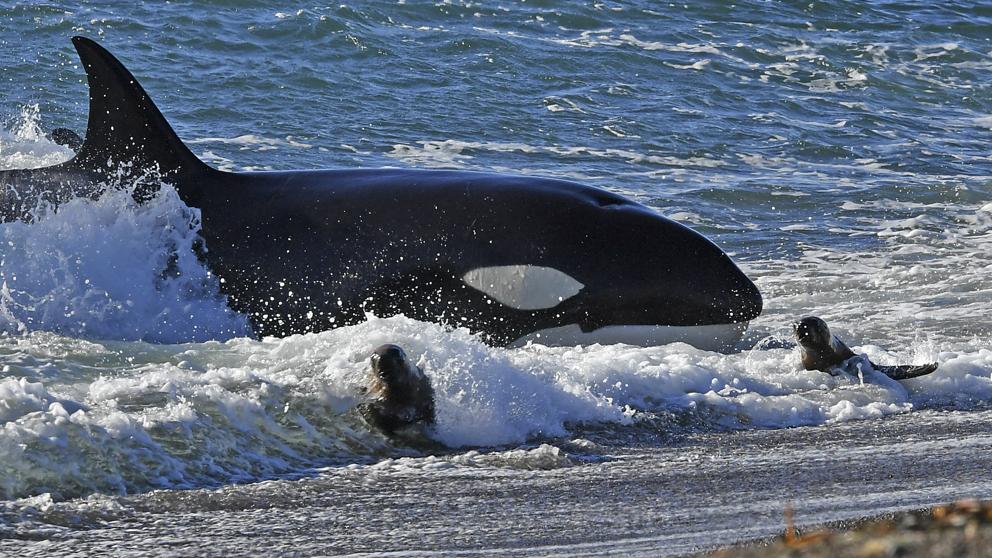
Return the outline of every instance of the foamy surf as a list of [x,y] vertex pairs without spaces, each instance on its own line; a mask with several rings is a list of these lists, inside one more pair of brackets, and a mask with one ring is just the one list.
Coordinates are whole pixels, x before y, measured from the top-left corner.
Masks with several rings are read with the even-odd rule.
[[[50,331],[72,336],[102,339],[138,339],[161,342],[233,338],[251,333],[247,320],[228,309],[225,300],[219,293],[219,281],[206,269],[195,252],[200,224],[199,211],[185,206],[171,187],[164,183],[151,199],[139,205],[132,196],[137,184],[108,184],[102,194],[94,199],[80,197],[54,208],[40,202],[28,222],[15,221],[0,224],[0,329],[11,333]],[[72,152],[51,142],[42,131],[36,106],[23,112],[21,123],[12,131],[0,135],[0,168],[48,166],[71,158]]]
[[58,164],[71,158],[74,154],[72,150],[52,142],[48,139],[41,126],[41,114],[40,107],[36,104],[22,106],[19,116],[8,129],[0,126],[0,169],[21,169],[38,168]]
[[[186,488],[259,480],[350,463],[371,464],[382,458],[416,457],[424,449],[389,440],[369,428],[355,411],[373,347],[385,342],[400,343],[433,381],[437,399],[437,424],[425,434],[440,445],[429,451],[442,456],[461,448],[511,448],[519,444],[547,440],[560,450],[519,457],[529,466],[486,449],[481,456],[399,463],[402,468],[567,466],[570,462],[563,441],[588,428],[635,428],[651,424],[709,430],[794,427],[868,419],[935,406],[980,406],[992,400],[992,351],[941,355],[941,373],[901,383],[866,373],[864,383],[855,376],[834,376],[799,369],[795,353],[785,348],[726,355],[699,351],[683,344],[646,348],[619,345],[553,349],[534,344],[514,350],[488,347],[467,332],[399,317],[370,319],[363,324],[315,334],[257,341],[241,337],[230,341],[166,346],[129,342],[97,344],[37,333],[3,339],[4,380],[0,381],[0,410],[5,423],[0,438],[0,467],[7,499],[50,492],[56,500],[95,493],[128,494],[158,488]],[[874,359],[894,358],[877,348],[868,348]],[[656,422],[659,416],[677,417],[677,421]]]
[[[0,421],[0,486],[6,498],[48,498],[55,502],[95,494],[133,494],[155,489],[191,488],[303,475],[348,465],[403,472],[475,468],[548,470],[603,459],[594,443],[568,441],[585,431],[694,430],[712,431],[825,425],[887,416],[935,406],[976,407],[992,401],[992,354],[978,338],[941,352],[940,332],[889,351],[873,344],[852,345],[880,363],[939,359],[939,373],[899,384],[875,374],[833,376],[801,369],[796,352],[788,348],[748,349],[729,355],[703,351],[681,343],[645,348],[622,345],[550,348],[535,344],[509,349],[489,347],[467,331],[398,317],[369,319],[361,325],[282,339],[252,340],[245,318],[227,309],[215,279],[194,252],[200,217],[166,185],[147,203],[137,204],[126,184],[93,199],[79,199],[38,212],[30,221],[0,224],[0,322],[7,335],[0,340]],[[786,276],[772,271],[791,262],[756,262],[762,288],[771,293],[769,311],[754,325],[757,332],[787,335],[787,321],[811,302],[842,313],[846,305],[829,302],[828,291],[870,274],[874,282],[903,285],[890,296],[937,296],[933,283],[922,276],[884,270],[885,264],[924,257],[910,248],[922,244],[943,251],[943,264],[967,276],[962,257],[981,253],[990,224],[983,209],[959,206],[959,228],[936,234],[912,233],[938,225],[925,218],[878,223],[877,236],[897,248],[878,265],[867,254],[857,267],[843,253],[810,250],[800,263],[815,282],[813,295],[794,295]],[[420,442],[389,440],[368,427],[355,411],[373,347],[383,343],[400,343],[431,379],[437,396],[437,422]],[[72,156],[44,138],[36,111],[27,110],[16,130],[0,135],[0,151],[5,165],[43,166]],[[848,203],[843,209],[856,213],[866,206]]]

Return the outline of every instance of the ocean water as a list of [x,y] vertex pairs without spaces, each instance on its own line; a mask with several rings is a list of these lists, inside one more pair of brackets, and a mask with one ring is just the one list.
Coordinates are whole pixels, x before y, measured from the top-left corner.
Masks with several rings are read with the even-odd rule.
[[[0,223],[0,552],[21,555],[308,555],[405,553],[568,555],[677,555],[781,532],[786,506],[801,524],[840,520],[970,497],[991,497],[992,393],[992,7],[970,3],[850,2],[569,3],[369,2],[323,6],[231,0],[219,3],[0,3],[0,169],[46,166],[73,156],[44,135],[51,128],[86,129],[86,80],[68,38],[80,34],[99,40],[135,74],[186,143],[204,160],[222,169],[401,167],[489,170],[573,179],[627,195],[707,235],[733,256],[764,293],[765,309],[736,351],[721,355],[685,345],[491,348],[466,331],[395,317],[371,317],[361,325],[284,339],[251,339],[246,318],[228,310],[213,278],[192,253],[200,215],[167,188],[140,207],[125,190],[39,212],[31,223]],[[354,411],[372,348],[398,342],[425,369],[437,392],[438,423],[423,439],[391,440],[367,428]],[[803,371],[795,350],[783,346],[793,319],[818,314],[856,351],[884,364],[940,361],[938,373],[906,382]]]

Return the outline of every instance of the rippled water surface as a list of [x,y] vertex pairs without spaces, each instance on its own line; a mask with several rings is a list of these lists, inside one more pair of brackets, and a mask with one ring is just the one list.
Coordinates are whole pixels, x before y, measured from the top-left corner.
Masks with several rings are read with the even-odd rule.
[[[720,355],[684,346],[491,349],[467,332],[395,317],[288,339],[250,339],[246,321],[217,298],[215,280],[193,255],[195,214],[169,188],[141,207],[124,191],[70,203],[32,222],[0,224],[0,550],[22,554],[235,555],[268,552],[305,555],[424,550],[555,555],[674,554],[781,532],[783,510],[791,502],[800,523],[839,520],[966,497],[992,497],[987,460],[992,396],[992,158],[992,8],[981,4],[882,2],[595,3],[361,3],[328,7],[234,1],[215,3],[0,4],[0,169],[45,166],[73,156],[44,136],[53,127],[85,130],[88,90],[69,38],[79,34],[99,40],[129,67],[196,155],[222,169],[404,167],[490,170],[574,179],[630,196],[707,235],[733,256],[763,291],[766,309],[736,352]],[[383,342],[400,342],[431,377],[438,395],[438,424],[424,439],[388,440],[366,427],[354,410],[370,350]],[[820,314],[841,338],[879,363],[940,361],[938,373],[901,384],[869,374],[865,379],[802,371],[795,351],[780,347],[792,319]]]

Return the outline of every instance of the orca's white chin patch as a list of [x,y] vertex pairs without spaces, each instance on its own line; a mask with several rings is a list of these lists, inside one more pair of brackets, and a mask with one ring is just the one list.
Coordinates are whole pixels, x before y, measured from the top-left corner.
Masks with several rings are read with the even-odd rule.
[[700,326],[622,325],[607,326],[590,332],[583,332],[577,324],[572,324],[555,328],[551,328],[528,334],[511,343],[510,347],[519,347],[529,342],[550,346],[566,346],[600,344],[616,344],[620,343],[641,346],[655,346],[678,342],[683,342],[700,349],[712,351],[726,351],[732,349],[742,338],[747,328],[748,322],[740,323],[705,325]]

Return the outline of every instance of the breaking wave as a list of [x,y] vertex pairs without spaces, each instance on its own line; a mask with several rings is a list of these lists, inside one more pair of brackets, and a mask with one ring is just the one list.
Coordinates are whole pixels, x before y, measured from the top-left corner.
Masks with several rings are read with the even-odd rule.
[[[150,201],[137,205],[129,188],[111,188],[95,199],[78,199],[35,215],[33,221],[0,224],[0,366],[0,489],[6,499],[49,495],[47,502],[97,493],[126,494],[161,488],[191,488],[314,473],[323,467],[372,466],[394,471],[473,467],[558,468],[602,457],[596,443],[572,438],[675,429],[780,428],[868,419],[934,406],[977,407],[992,402],[992,354],[986,339],[953,333],[953,345],[933,326],[925,337],[885,336],[896,348],[850,343],[879,363],[940,360],[939,373],[901,383],[871,373],[834,376],[800,369],[797,354],[789,348],[758,348],[728,355],[698,350],[683,344],[643,348],[622,345],[558,348],[530,345],[514,349],[490,348],[468,332],[398,317],[370,317],[364,324],[313,334],[262,340],[251,339],[245,318],[227,309],[215,279],[195,254],[200,214],[187,206],[165,185]],[[809,249],[797,260],[754,261],[749,269],[769,299],[768,311],[753,327],[758,336],[781,337],[788,320],[811,305],[824,309],[841,332],[872,331],[842,317],[871,301],[840,302],[835,292],[851,282],[874,278],[894,309],[901,297],[939,298],[943,286],[905,266],[932,247],[953,272],[975,278],[976,286],[962,295],[975,304],[985,280],[959,262],[985,245],[990,223],[985,210],[964,205],[956,228],[919,219],[872,224],[886,256],[866,253],[860,265],[839,251]],[[368,427],[355,411],[372,348],[387,342],[401,344],[432,380],[437,396],[437,424],[415,439],[389,440]],[[0,153],[6,166],[42,166],[72,156],[46,140],[30,110],[24,118],[31,133],[15,130],[0,134]],[[879,327],[904,331],[905,314],[879,318]],[[809,278],[798,291],[790,278],[801,271]],[[842,209],[855,214],[866,207],[851,202]]]

